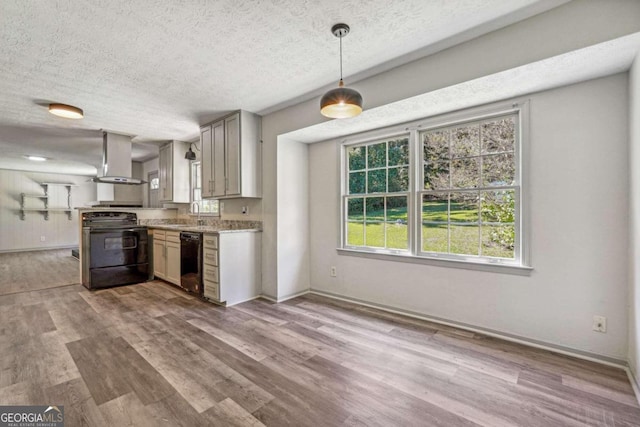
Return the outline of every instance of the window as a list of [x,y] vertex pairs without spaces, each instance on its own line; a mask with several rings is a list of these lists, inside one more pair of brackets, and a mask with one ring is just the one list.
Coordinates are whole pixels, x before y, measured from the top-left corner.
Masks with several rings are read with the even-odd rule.
[[422,201],[421,252],[431,254],[451,254],[467,256],[515,259],[516,215],[516,202],[519,188],[516,184],[516,114],[424,131],[419,134],[422,145],[422,178],[423,188],[418,197]]
[[342,248],[367,253],[400,255],[418,258],[523,266],[521,187],[520,157],[522,108],[514,104],[508,108],[478,113],[457,114],[455,118],[447,117],[434,121],[426,121],[404,128],[404,132],[392,137],[376,138],[343,145],[343,213]]
[[409,237],[407,219],[409,192],[409,136],[396,138],[347,148],[348,168],[348,194],[346,198],[347,220],[347,232],[346,247],[366,247],[405,250],[409,250]]
[[[200,209],[200,213],[215,216],[219,216],[219,204],[218,200],[202,199],[201,181],[201,163],[197,161],[191,163],[191,173],[192,193],[191,197],[192,201],[198,202]],[[193,206],[192,211],[193,214],[198,213],[193,211]]]
[[149,183],[150,190],[158,190],[159,188],[159,178],[157,177],[155,177],[151,179]]

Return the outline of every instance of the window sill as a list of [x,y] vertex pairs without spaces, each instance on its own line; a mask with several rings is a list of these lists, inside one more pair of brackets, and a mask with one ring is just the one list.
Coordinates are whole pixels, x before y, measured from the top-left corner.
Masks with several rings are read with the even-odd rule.
[[351,256],[383,260],[387,261],[402,262],[417,264],[431,265],[439,267],[456,268],[480,271],[527,276],[531,274],[533,268],[528,266],[522,266],[494,263],[476,262],[446,259],[440,259],[425,257],[420,257],[408,254],[379,253],[352,249],[336,248],[339,255]]

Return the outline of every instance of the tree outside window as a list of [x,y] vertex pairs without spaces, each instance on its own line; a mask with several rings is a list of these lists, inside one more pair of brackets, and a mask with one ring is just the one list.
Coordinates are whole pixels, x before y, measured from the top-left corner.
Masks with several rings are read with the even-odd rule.
[[498,113],[484,118],[457,122],[439,127],[416,127],[403,135],[361,143],[344,145],[343,248],[383,253],[401,252],[418,257],[513,264],[522,263],[520,228],[520,112],[515,108],[507,113]]
[[518,189],[516,171],[516,114],[512,115],[426,131],[420,134],[423,156],[423,189],[420,193],[422,202],[421,251],[428,253],[439,253],[515,259],[516,217],[516,204]]
[[346,199],[347,219],[346,242],[347,246],[381,248],[397,250],[409,250],[409,240],[407,219],[409,182],[409,140],[407,136],[380,142],[347,148],[348,168],[348,195]]

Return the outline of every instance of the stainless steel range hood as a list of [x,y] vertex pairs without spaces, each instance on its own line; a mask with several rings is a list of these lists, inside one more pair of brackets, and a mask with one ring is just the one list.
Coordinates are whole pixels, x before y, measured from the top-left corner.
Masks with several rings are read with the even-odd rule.
[[92,179],[93,182],[101,183],[135,185],[145,184],[147,182],[140,179],[132,177],[131,155],[132,151],[132,146],[131,137],[110,132],[103,132],[103,165],[98,177]]

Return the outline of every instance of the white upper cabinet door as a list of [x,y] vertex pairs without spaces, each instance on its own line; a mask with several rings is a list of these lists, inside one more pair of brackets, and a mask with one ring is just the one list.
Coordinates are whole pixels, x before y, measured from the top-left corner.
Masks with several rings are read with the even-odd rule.
[[241,168],[240,135],[240,114],[235,114],[225,120],[225,137],[226,145],[225,149],[226,155],[226,196],[240,195],[241,182],[240,173]]
[[160,201],[179,203],[188,203],[190,200],[190,166],[189,161],[183,158],[191,143],[179,141],[173,141],[160,148],[159,155],[159,163]]
[[200,138],[201,156],[202,154],[201,163],[201,174],[202,183],[201,181],[202,197],[205,198],[209,198],[213,196],[213,155],[212,134],[212,130],[211,126],[206,126],[201,128]]
[[202,190],[203,197],[216,199],[245,197],[250,198],[258,198],[262,197],[261,170],[261,157],[262,153],[261,134],[261,119],[258,115],[244,111],[240,111],[219,120],[211,125],[202,126],[200,137],[202,149],[202,169],[203,173]]
[[159,149],[159,171],[160,193],[160,201],[171,201],[173,196],[172,177],[172,171],[170,166],[172,163],[173,159],[171,147],[165,145]]
[[212,124],[213,152],[213,197],[222,197],[226,195],[225,164],[225,123],[224,120]]

